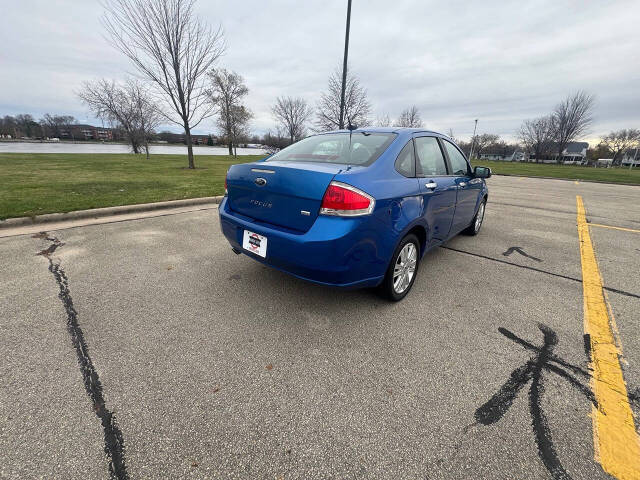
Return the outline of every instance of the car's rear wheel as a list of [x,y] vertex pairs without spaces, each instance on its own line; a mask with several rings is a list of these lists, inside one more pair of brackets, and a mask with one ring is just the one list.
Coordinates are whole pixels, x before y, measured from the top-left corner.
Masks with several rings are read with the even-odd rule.
[[420,259],[420,244],[418,239],[414,234],[409,234],[401,241],[395,251],[382,284],[380,286],[380,292],[386,297],[393,301],[398,301],[402,299],[407,295],[414,283],[417,275]]
[[483,223],[485,211],[486,203],[486,199],[483,200],[478,208],[478,210],[471,223],[462,233],[472,236],[477,235],[479,232]]

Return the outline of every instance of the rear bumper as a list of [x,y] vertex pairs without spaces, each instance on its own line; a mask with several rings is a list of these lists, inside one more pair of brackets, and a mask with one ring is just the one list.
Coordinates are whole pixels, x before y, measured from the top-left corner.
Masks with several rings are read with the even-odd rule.
[[[220,205],[219,213],[222,232],[232,246],[253,259],[302,279],[325,285],[349,288],[359,288],[379,285],[384,276],[390,255],[389,246],[392,242],[380,236],[379,231],[384,231],[380,221],[373,216],[350,218],[319,216],[309,230],[303,234],[290,233],[276,226],[253,220],[230,210],[226,197]],[[266,236],[268,240],[266,259],[242,249],[242,242],[244,229]]]

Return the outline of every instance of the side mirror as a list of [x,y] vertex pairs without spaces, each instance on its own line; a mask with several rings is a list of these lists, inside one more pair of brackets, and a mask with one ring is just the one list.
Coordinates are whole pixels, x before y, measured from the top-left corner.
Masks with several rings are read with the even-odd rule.
[[490,168],[486,167],[476,166],[474,169],[474,177],[479,178],[488,178],[492,176],[492,173]]

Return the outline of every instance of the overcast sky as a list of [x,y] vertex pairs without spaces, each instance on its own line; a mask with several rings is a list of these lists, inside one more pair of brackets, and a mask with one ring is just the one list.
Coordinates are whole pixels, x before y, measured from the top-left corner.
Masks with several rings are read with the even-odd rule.
[[[376,117],[387,112],[393,119],[406,107],[416,104],[427,127],[461,137],[471,136],[474,118],[479,118],[479,133],[497,133],[511,139],[523,120],[548,113],[559,100],[581,88],[597,96],[592,138],[616,128],[640,127],[640,1],[566,1],[512,2],[490,0],[471,2],[353,0],[349,57],[351,67],[367,89]],[[82,81],[100,78],[121,79],[134,72],[128,61],[104,39],[100,19],[102,8],[97,0],[1,0],[0,22],[0,114],[32,113],[37,119],[44,113],[72,114],[82,122],[95,122],[74,94]],[[326,86],[328,74],[342,63],[346,0],[265,1],[252,0],[232,1],[198,0],[197,13],[212,25],[223,24],[228,48],[218,64],[244,75],[250,91],[246,104],[255,114],[251,130],[260,134],[274,126],[269,107],[278,95],[302,96],[314,106]],[[211,120],[198,128],[200,134],[215,130]]]

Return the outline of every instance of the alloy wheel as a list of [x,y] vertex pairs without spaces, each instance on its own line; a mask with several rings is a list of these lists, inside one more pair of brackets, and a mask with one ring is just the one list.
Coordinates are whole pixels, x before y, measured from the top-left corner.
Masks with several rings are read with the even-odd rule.
[[485,203],[483,202],[480,206],[477,214],[475,222],[474,229],[476,233],[480,230],[482,224],[485,211]]
[[410,285],[415,273],[417,262],[417,249],[413,242],[409,242],[403,247],[398,256],[394,267],[393,276],[393,285],[394,291],[398,294],[403,293]]

